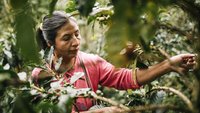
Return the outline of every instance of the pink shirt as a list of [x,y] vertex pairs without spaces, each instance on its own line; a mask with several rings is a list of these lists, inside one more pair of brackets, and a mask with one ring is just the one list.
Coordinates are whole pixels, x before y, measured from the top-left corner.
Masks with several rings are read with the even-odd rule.
[[[74,68],[65,73],[65,75],[64,77],[67,82],[69,82],[69,79],[74,73],[79,72],[84,72],[84,69],[82,65],[81,67],[80,59],[81,59],[85,67],[86,72],[88,76],[91,87],[95,93],[97,90],[99,85],[116,88],[117,89],[125,90],[128,89],[135,89],[141,87],[136,83],[134,83],[132,76],[132,69],[120,68],[116,68],[105,60],[98,56],[97,55],[89,54],[79,51],[76,59]],[[89,109],[93,104],[91,100],[92,99],[84,98],[78,98],[75,104],[79,111],[84,111]],[[84,76],[79,79],[73,84],[76,88],[86,88],[90,87],[88,85],[86,76]],[[40,72],[42,70],[39,68],[35,68],[32,73],[32,76],[36,77]],[[74,106],[73,111],[75,111],[75,107]]]

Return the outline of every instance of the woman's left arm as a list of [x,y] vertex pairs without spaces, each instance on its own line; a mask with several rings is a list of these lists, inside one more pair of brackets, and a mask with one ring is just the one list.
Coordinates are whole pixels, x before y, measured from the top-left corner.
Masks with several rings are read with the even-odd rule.
[[156,78],[161,76],[167,73],[173,71],[177,71],[173,69],[175,68],[174,67],[181,72],[183,72],[187,71],[192,68],[193,68],[196,63],[195,60],[195,55],[193,54],[182,54],[174,56],[169,59],[155,65],[148,67],[150,68],[144,69],[138,69],[134,74],[133,72],[133,76],[136,76],[137,83],[140,85],[143,85],[152,81],[156,79]]

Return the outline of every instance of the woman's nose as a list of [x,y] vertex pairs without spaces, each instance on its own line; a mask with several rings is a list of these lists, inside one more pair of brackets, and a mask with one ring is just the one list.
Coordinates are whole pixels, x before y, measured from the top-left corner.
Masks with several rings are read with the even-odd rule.
[[80,44],[80,40],[75,36],[73,36],[72,45],[73,46],[78,46]]

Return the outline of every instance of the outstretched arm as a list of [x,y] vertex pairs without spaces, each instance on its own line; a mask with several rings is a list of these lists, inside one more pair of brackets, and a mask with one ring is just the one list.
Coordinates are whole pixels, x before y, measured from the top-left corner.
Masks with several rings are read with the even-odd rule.
[[[143,85],[152,81],[156,79],[156,78],[161,76],[167,73],[172,71],[176,71],[179,70],[180,72],[184,72],[189,70],[190,69],[194,67],[195,63],[195,57],[194,59],[195,55],[193,54],[182,54],[175,56],[162,62],[150,67],[146,69],[139,69],[133,74],[136,74],[132,76],[136,76],[136,79],[139,85]],[[177,68],[176,69],[176,70],[173,69]]]
[[123,110],[116,106],[112,106],[110,107],[106,107],[102,108],[89,111],[79,112],[82,113],[127,113],[127,112]]

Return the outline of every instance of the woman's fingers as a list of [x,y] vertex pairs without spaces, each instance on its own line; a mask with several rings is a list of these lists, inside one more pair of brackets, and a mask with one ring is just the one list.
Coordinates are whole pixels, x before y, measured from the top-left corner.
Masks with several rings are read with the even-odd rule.
[[187,57],[184,57],[183,59],[183,63],[182,61],[181,67],[182,67],[186,69],[193,69],[195,66],[196,65],[195,56],[191,56]]
[[195,64],[196,63],[192,63],[188,64],[182,64],[180,67],[187,69],[191,69],[194,68]]
[[189,54],[181,54],[179,55],[183,58],[191,58],[197,56],[195,54],[191,54],[187,53]]
[[195,69],[196,65],[197,65],[196,60],[196,55],[194,54],[179,54],[181,55],[177,55],[175,56],[170,59],[172,63],[171,62],[172,66],[179,66],[176,68],[180,68],[181,71],[182,69],[182,72],[186,72],[192,69]]
[[194,62],[195,60],[195,58],[193,57],[189,58],[185,58],[183,59],[183,63]]

